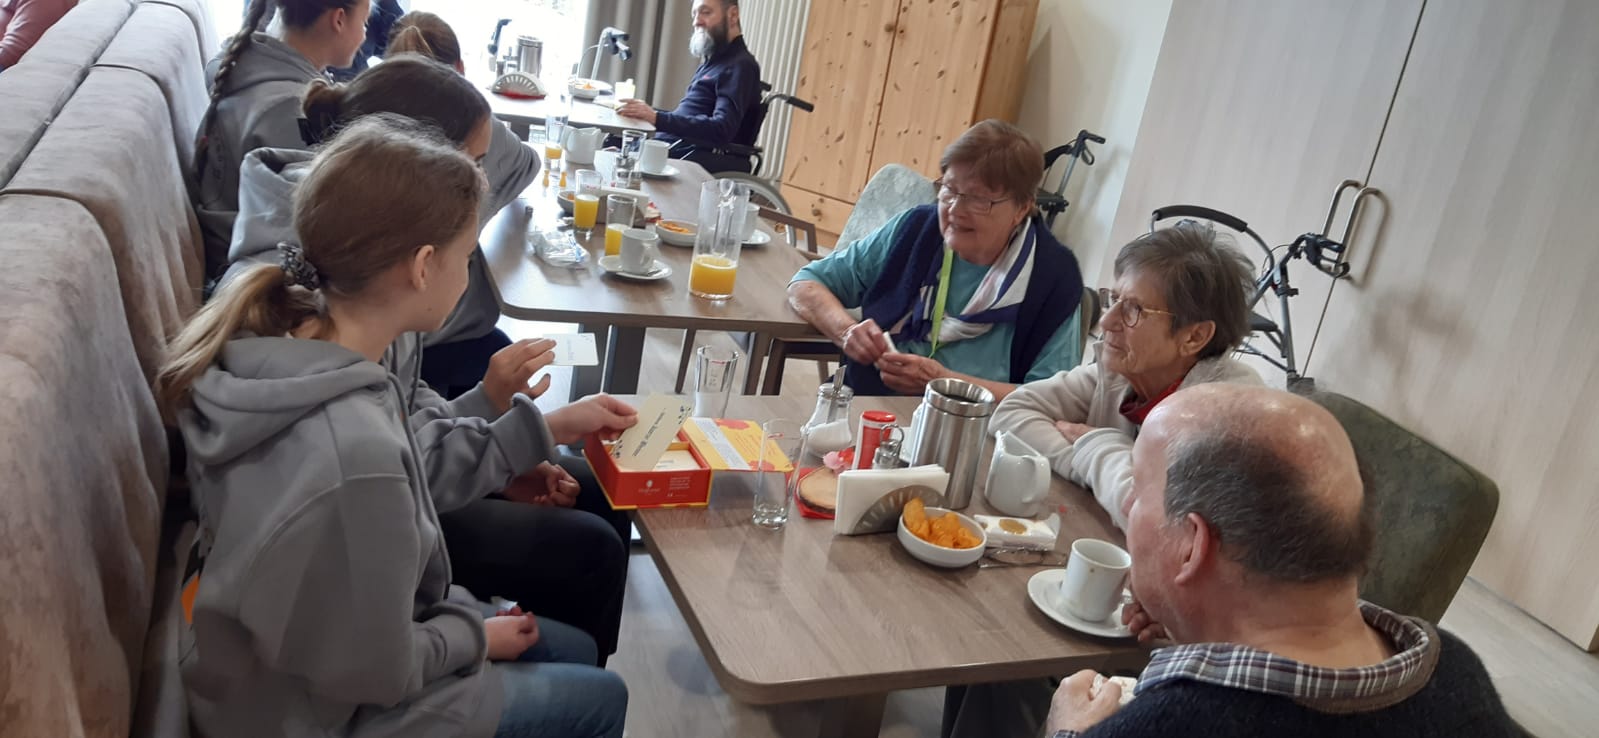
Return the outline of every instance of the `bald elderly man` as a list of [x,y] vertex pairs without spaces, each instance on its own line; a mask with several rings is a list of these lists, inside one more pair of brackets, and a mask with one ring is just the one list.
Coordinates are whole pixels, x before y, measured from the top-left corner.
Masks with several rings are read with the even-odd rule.
[[1125,616],[1142,640],[1169,639],[1180,645],[1155,650],[1127,706],[1118,708],[1122,689],[1112,681],[1096,689],[1097,674],[1085,670],[1065,680],[1055,694],[1046,724],[1053,738],[1190,735],[1397,736],[1520,736],[1479,660],[1464,643],[1430,624],[1358,600],[1357,591],[1374,538],[1372,516],[1351,444],[1337,421],[1321,406],[1300,397],[1261,387],[1209,383],[1173,394],[1149,416],[1132,450],[1133,488],[1126,507],[1128,547],[1133,559],[1131,585],[1139,604]]

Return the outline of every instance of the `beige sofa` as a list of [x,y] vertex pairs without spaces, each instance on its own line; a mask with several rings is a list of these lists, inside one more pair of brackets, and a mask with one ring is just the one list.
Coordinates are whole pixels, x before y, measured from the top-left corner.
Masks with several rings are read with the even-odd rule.
[[0,268],[0,403],[9,417],[0,428],[0,592],[0,733],[22,736],[186,736],[187,721],[176,671],[177,587],[191,532],[185,499],[169,499],[171,445],[149,385],[167,339],[198,306],[202,254],[186,180],[194,129],[206,105],[202,64],[217,48],[203,0],[83,0],[0,78]]

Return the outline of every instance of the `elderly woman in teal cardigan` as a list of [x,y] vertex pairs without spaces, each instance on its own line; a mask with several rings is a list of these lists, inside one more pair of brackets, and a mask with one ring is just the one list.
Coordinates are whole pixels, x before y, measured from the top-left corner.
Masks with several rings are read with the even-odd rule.
[[[1084,286],[1074,254],[1054,238],[1035,211],[1034,196],[1043,174],[1042,152],[1037,142],[1011,124],[989,119],[974,126],[949,146],[941,159],[937,203],[910,209],[862,239],[800,269],[788,287],[789,301],[798,313],[841,348],[846,357],[846,382],[860,395],[921,394],[931,380],[952,376],[984,387],[1001,399],[1021,383],[1049,377],[1078,365],[1082,349],[1076,316]],[[849,312],[859,307],[860,319]]]

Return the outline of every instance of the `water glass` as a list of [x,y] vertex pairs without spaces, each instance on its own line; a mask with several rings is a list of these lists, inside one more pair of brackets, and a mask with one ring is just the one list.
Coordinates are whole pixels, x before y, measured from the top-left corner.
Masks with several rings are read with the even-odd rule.
[[720,418],[725,416],[728,403],[735,383],[740,354],[735,350],[724,350],[709,346],[701,346],[696,351],[693,417]]
[[762,424],[763,438],[758,466],[752,520],[755,525],[770,529],[781,529],[787,522],[790,505],[797,487],[799,471],[792,460],[800,458],[803,443],[800,423],[788,420],[772,420]]
[[619,167],[622,163],[626,163],[629,169],[634,169],[639,156],[641,145],[644,139],[643,131],[627,130],[622,132],[618,158]]

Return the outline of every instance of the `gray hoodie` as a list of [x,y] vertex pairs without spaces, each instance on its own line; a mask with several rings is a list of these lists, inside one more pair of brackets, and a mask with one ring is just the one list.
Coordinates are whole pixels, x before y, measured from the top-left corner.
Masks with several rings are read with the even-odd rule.
[[[497,670],[485,664],[486,642],[480,611],[450,580],[450,565],[436,516],[506,484],[511,477],[554,453],[537,411],[524,397],[500,420],[442,419],[408,423],[407,382],[343,347],[325,341],[245,336],[228,342],[216,363],[193,386],[193,405],[177,418],[189,453],[188,475],[200,515],[205,562],[193,608],[192,642],[185,644],[182,668],[194,723],[202,737],[339,735],[366,738],[430,735],[490,736],[498,723],[503,695]],[[452,460],[424,474],[421,461],[431,445],[433,457]]]
[[[482,163],[489,188],[481,203],[479,222],[480,229],[499,211],[518,197],[532,182],[539,170],[540,158],[499,120],[492,121],[490,145]],[[482,337],[493,330],[501,314],[499,297],[480,248],[471,255],[468,287],[455,310],[440,329],[425,336],[425,345],[431,346]]]
[[[298,124],[302,95],[309,82],[324,75],[296,50],[269,34],[256,32],[240,55],[221,93],[208,134],[206,155],[198,166],[198,200],[196,210],[204,239],[207,265],[223,265],[239,205],[240,164],[246,153],[260,147],[300,148],[305,146]],[[209,86],[220,63],[220,56],[208,63],[206,73]]]

